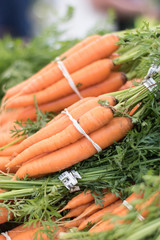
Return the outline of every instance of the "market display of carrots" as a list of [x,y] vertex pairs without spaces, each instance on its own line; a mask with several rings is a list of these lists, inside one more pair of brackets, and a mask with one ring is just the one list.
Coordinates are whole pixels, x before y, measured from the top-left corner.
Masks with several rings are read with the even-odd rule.
[[[19,223],[17,227],[10,229],[5,233],[1,231],[0,239],[4,240],[9,236],[12,240],[71,239],[80,239],[81,235],[86,240],[91,240],[96,234],[112,232],[119,226],[132,223],[134,218],[126,218],[133,209],[139,222],[144,221],[150,213],[151,209],[159,206],[159,189],[151,195],[145,187],[140,185],[141,191],[134,191],[133,185],[137,186],[137,182],[144,185],[142,172],[147,173],[157,171],[158,156],[154,157],[157,147],[149,148],[153,142],[151,134],[147,140],[139,135],[136,142],[133,128],[137,127],[139,134],[146,125],[146,134],[150,125],[147,121],[152,117],[147,108],[155,106],[154,114],[159,114],[158,102],[148,85],[143,83],[155,75],[143,74],[136,75],[136,59],[139,65],[142,58],[147,59],[148,51],[142,54],[137,43],[135,49],[129,46],[125,52],[124,50],[130,39],[127,34],[122,36],[118,34],[92,35],[81,41],[58,57],[28,79],[8,89],[1,102],[0,125],[0,189],[0,225],[19,218]],[[131,148],[135,149],[140,148],[138,154],[135,150],[136,160],[132,163],[133,152],[129,152]],[[153,157],[153,162],[140,152],[142,150],[149,151],[149,156]],[[123,174],[125,160],[128,165],[128,175]],[[24,225],[25,221],[29,221],[30,225]],[[27,215],[22,213],[28,208]],[[138,175],[134,168],[139,168]],[[148,140],[147,147],[142,148]],[[124,48],[119,50],[121,43]],[[156,74],[155,82],[159,81]],[[128,80],[128,76],[134,77]],[[146,168],[149,161],[149,169]],[[148,179],[148,185],[152,186]],[[143,162],[139,161],[142,156]],[[149,197],[146,201],[147,192]],[[120,148],[122,141],[124,145]],[[62,179],[66,173],[67,177]]]

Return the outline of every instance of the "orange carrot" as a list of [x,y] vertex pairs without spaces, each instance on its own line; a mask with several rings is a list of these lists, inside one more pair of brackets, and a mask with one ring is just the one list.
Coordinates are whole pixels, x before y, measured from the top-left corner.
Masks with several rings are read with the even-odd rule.
[[[29,231],[22,232],[13,237],[12,240],[23,240],[21,239],[28,240],[33,240],[35,239],[35,234],[38,230],[39,232],[39,227],[36,227],[36,228],[28,230]],[[40,239],[47,240],[51,240],[51,238],[47,237],[48,236],[44,233],[38,233],[37,237],[36,238],[38,240],[42,240]],[[61,232],[65,232],[66,230],[65,228],[61,227],[60,226],[58,230],[55,234],[53,231],[53,239],[58,239],[58,234]]]
[[[27,80],[22,82],[15,86],[7,90],[6,95],[5,93],[5,98],[7,98],[11,97],[19,92],[25,86],[30,82],[31,82],[33,78],[37,77],[42,73],[43,73],[53,67],[56,63],[55,61],[54,61],[50,63],[43,68],[37,73],[32,76],[32,77]],[[60,59],[68,57],[82,48],[86,46],[92,42],[96,40],[101,37],[98,35],[93,35],[91,36],[90,36],[73,46],[73,47],[65,52],[59,56],[60,58]]]
[[[16,179],[16,177],[23,178],[27,173],[30,177],[34,177],[39,174],[46,174],[56,172],[62,170],[88,158],[93,155],[97,152],[92,143],[85,138],[82,139],[61,149],[47,155],[23,166],[19,168],[13,179]],[[109,124],[90,134],[91,139],[99,145],[103,149],[109,146],[115,142],[113,141],[118,141],[122,139],[126,135],[128,131],[132,129],[133,125],[130,118],[124,117],[116,117],[111,120]]]
[[103,209],[98,211],[89,217],[84,221],[81,223],[78,229],[79,230],[80,230],[84,229],[87,225],[89,223],[93,224],[94,223],[99,222],[104,217],[106,213],[111,212],[121,204],[123,202],[120,200],[117,201],[108,206],[103,208]]
[[[85,97],[87,98],[82,98],[80,101],[78,98],[77,102],[76,100],[74,104],[69,104],[70,106],[66,109],[70,112],[74,109],[78,107],[88,101],[94,99],[93,97]],[[60,118],[64,116],[64,115],[65,114],[61,113],[59,114],[46,124],[48,125],[51,124],[53,122],[54,122]],[[41,105],[41,109],[43,112],[44,110],[42,107],[43,106],[48,104],[43,104],[45,105]],[[52,109],[51,111],[53,111]]]
[[[12,219],[13,218],[13,214],[10,210],[10,213],[9,210],[7,208],[3,207],[0,206],[0,224],[2,224]],[[0,190],[0,194],[4,192],[6,191],[2,189],[0,189]],[[4,200],[0,200],[0,203],[4,202],[2,201]]]
[[[20,96],[7,103],[6,104],[5,108],[12,108],[23,107],[31,105],[34,105],[34,96],[36,96],[36,99],[38,104],[42,104],[48,102],[59,99],[59,98],[64,97],[72,93],[73,93],[73,91],[68,82],[65,78],[64,78],[49,87],[43,90],[33,94],[26,95]],[[105,80],[111,71],[113,67],[113,63],[111,60],[107,59],[103,59],[95,62],[72,74],[71,73],[71,77],[76,85],[78,86],[79,85],[78,89],[81,90]]]
[[143,80],[141,79],[132,79],[134,80],[129,80],[122,86],[117,90],[119,91],[131,88],[135,86],[134,83],[135,82],[140,82]]
[[[86,46],[70,56],[66,59],[62,60],[69,73],[71,74],[94,62],[98,60],[109,56],[119,47],[117,43],[119,39],[116,35],[111,34],[109,35],[107,34]],[[33,80],[23,88],[22,89],[18,94],[18,96],[34,93],[46,88],[63,78],[63,75],[61,71],[58,66],[57,64],[56,66],[44,73],[44,72],[37,78]],[[13,95],[13,100],[11,97],[9,102],[8,103],[13,101],[14,97]]]
[[10,156],[15,152],[18,147],[18,144],[14,144],[16,145],[12,145],[1,151],[0,152],[0,156]]
[[[11,161],[7,164],[7,167],[10,167],[17,166],[25,162],[34,157],[44,153],[51,152],[55,151],[70,144],[75,142],[80,139],[84,137],[76,128],[73,124],[74,123],[70,122],[69,126],[65,128],[65,129],[53,136],[43,140],[27,148],[22,152],[18,155]],[[87,134],[89,134],[97,130],[110,122],[113,117],[113,111],[108,107],[99,106],[92,109],[83,115],[78,120],[79,124],[86,133]]]
[[[6,174],[7,170],[6,166],[10,161],[10,156],[2,156],[4,157],[0,157],[0,171],[5,172]],[[18,167],[11,167],[10,169],[10,173],[16,173],[16,172],[18,169]]]
[[[111,73],[109,77],[104,81],[91,87],[85,89],[79,92],[83,97],[87,97],[91,96],[96,97],[103,94],[111,92],[117,91],[118,88],[123,85],[123,84],[126,80],[125,75],[122,73],[117,72],[115,73]],[[71,105],[72,106],[71,104],[73,104],[79,100],[79,97],[75,94],[73,94],[68,96],[49,103],[41,105],[39,107],[42,112],[46,112],[51,111],[58,112]],[[60,116],[58,115],[55,119],[59,118]],[[27,114],[30,116],[30,113]],[[49,121],[48,126],[50,123]],[[54,118],[53,121],[55,121]]]
[[71,221],[67,221],[61,225],[63,225],[63,227],[68,228],[78,227],[82,222],[86,220],[86,218],[81,218],[83,219],[77,219],[79,220],[75,219],[74,219]]
[[[34,227],[33,224],[32,224],[29,226],[24,226],[24,224],[22,224],[18,226],[13,229],[12,229],[7,232],[9,236],[11,239],[20,233],[23,232],[27,231],[34,228],[35,227],[39,227],[38,226],[39,223],[37,223]],[[5,239],[7,238],[2,235],[0,235],[0,240],[7,240]]]
[[[89,231],[90,232],[98,232],[110,230],[110,229],[114,228],[115,224],[115,223],[112,223],[111,220],[107,220],[105,221],[101,221],[99,225],[98,223],[97,225],[92,227]],[[127,207],[122,204],[121,205],[114,210],[113,210],[112,214],[114,215],[121,216],[125,216],[129,210],[128,209]],[[143,197],[143,193],[136,195],[138,194],[133,193],[125,200],[129,203],[131,203],[135,200],[139,198],[142,198]],[[120,220],[116,222],[117,223],[123,223],[124,221],[125,220]]]
[[137,211],[141,213],[141,214],[144,218],[149,214],[149,210],[146,208],[149,206],[156,200],[159,200],[160,199],[159,194],[159,192],[157,192],[153,194],[147,201],[142,204],[138,204],[134,207],[138,210]]
[[94,200],[94,196],[91,193],[89,189],[88,191],[84,192],[81,193],[77,195],[69,201],[65,207],[58,212],[61,212],[67,209],[73,209],[85,204],[87,204],[93,201]]
[[[117,53],[115,51],[114,54],[113,52],[109,58],[113,60],[121,56]],[[119,69],[121,65],[120,63],[119,65],[115,65],[113,69],[113,71],[115,71]]]
[[107,206],[115,202],[120,198],[116,196],[116,195],[109,192],[110,193],[105,194],[102,200],[104,201],[102,202],[103,206],[98,204],[96,204],[94,203],[89,206],[82,214],[77,217],[77,219],[78,219],[89,216],[95,213],[96,212],[98,211],[96,210],[102,209]]
[[[43,128],[33,135],[28,138],[24,140],[22,144],[19,144],[19,146],[17,150],[17,153],[19,153],[23,151],[25,149],[38,142],[42,140],[50,137],[66,128],[71,123],[69,118],[67,117],[69,116],[64,115],[64,116],[51,124],[50,124]],[[88,111],[93,108],[100,105],[98,102],[99,100],[100,99],[108,101],[109,105],[115,105],[116,101],[115,98],[108,96],[102,96],[104,97],[94,98],[88,101],[76,108],[71,111],[70,113],[74,119],[78,120],[80,116],[81,116]],[[16,155],[15,153],[14,157]]]
[[66,218],[70,218],[79,216],[81,213],[91,205],[91,203],[87,203],[85,204],[84,204],[75,208],[73,208],[63,217],[58,220],[58,221]]

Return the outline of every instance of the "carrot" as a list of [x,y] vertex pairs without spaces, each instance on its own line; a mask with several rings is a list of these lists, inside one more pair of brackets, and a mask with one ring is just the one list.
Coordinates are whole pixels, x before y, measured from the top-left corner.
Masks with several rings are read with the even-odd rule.
[[[53,67],[56,63],[53,61],[43,68],[37,73],[35,74],[30,78],[7,90],[6,95],[5,93],[5,98],[7,98],[11,97],[16,94],[20,92],[23,87],[27,85],[32,79],[38,76],[42,73],[49,70],[49,69]],[[96,40],[101,37],[98,35],[93,35],[91,36],[90,36],[73,46],[73,47],[65,52],[59,56],[61,60],[61,58],[65,58],[71,56],[71,55],[92,42]]]
[[[19,120],[22,119],[23,113],[24,115],[25,110],[24,108],[20,108],[18,109],[7,109],[6,111],[2,111],[0,114],[0,126],[1,126],[7,123],[7,122],[12,120],[13,123],[15,120]],[[20,119],[19,117],[20,115]]]
[[[125,222],[122,220],[120,220],[113,223],[109,220],[105,220],[107,221],[102,221],[98,224],[97,225],[92,227],[89,231],[90,232],[101,232],[113,229],[115,225],[115,224],[120,223],[118,224]],[[121,212],[120,216],[125,216],[127,214],[127,210],[125,209]]]
[[[121,56],[117,53],[115,51],[114,54],[113,52],[109,58],[113,60]],[[113,71],[115,71],[119,69],[121,65],[120,63],[119,65],[115,65],[113,69]]]
[[[119,46],[116,44],[119,39],[116,35],[111,34],[109,35],[107,34],[102,37],[91,43],[87,46],[81,49],[66,59],[62,60],[69,73],[71,74],[94,62],[100,59],[105,58],[111,55]],[[44,73],[44,72],[37,78],[36,78],[28,84],[20,91],[18,95],[24,95],[37,92],[42,90],[63,78],[63,75],[61,71],[57,65],[56,66]]]
[[[90,141],[86,138],[82,138],[82,139],[72,144],[38,159],[19,168],[13,179],[15,180],[17,176],[22,179],[27,173],[30,177],[34,177],[39,174],[46,174],[56,172],[62,170],[88,158],[96,153],[96,150]],[[133,125],[130,118],[125,117],[116,117],[111,120],[110,123],[94,132],[90,134],[91,139],[99,145],[103,149],[109,146],[115,142],[113,141],[118,141],[122,139],[126,135],[128,131],[132,129]]]
[[[66,109],[70,112],[74,109],[78,107],[82,104],[83,104],[88,101],[94,99],[93,97],[85,97],[87,98],[83,98],[77,101],[73,104],[69,104],[71,105]],[[59,114],[46,124],[48,125],[51,124],[53,122],[54,122],[60,118],[64,116],[64,115],[62,112]],[[43,105],[41,105],[41,110],[43,109],[42,106],[47,105],[45,104]]]
[[59,221],[66,218],[70,218],[79,216],[83,211],[91,205],[91,203],[88,203],[84,204],[75,208],[73,208],[63,217],[57,220]]
[[[96,224],[98,225],[92,227],[89,231],[90,232],[99,232],[109,230],[114,228],[115,224],[116,223],[112,223],[111,220],[108,220],[100,222],[100,224]],[[112,214],[114,215],[121,216],[125,216],[129,210],[122,204],[121,205],[114,210],[113,210]],[[142,194],[138,194],[138,195],[134,193],[133,193],[125,200],[129,203],[130,203],[139,198],[142,198],[143,196],[143,192]],[[120,220],[120,221],[117,222],[119,223],[123,223],[124,220]]]
[[[72,121],[70,125],[63,130],[55,135],[54,135],[35,144],[26,149],[18,155],[11,161],[7,164],[7,167],[10,167],[17,166],[25,162],[34,157],[44,153],[51,152],[55,151],[70,144],[75,142],[80,139],[84,137],[83,136],[76,128],[73,124]],[[105,108],[101,106],[99,106],[92,109],[83,115],[78,120],[79,124],[86,133],[87,134],[89,134],[97,130],[110,122],[113,117],[113,112],[109,107]]]
[[67,209],[73,209],[85,204],[87,204],[94,200],[94,196],[92,195],[90,190],[88,190],[85,192],[80,193],[70,200],[64,208],[59,211],[60,212],[61,212]]
[[129,113],[130,116],[132,116],[137,110],[141,105],[141,103],[137,103],[139,104],[135,105]]
[[63,227],[68,228],[78,227],[82,222],[86,220],[86,218],[81,218],[83,219],[77,219],[79,220],[75,219],[74,219],[71,221],[67,221],[61,225],[63,225]]
[[11,132],[1,132],[0,135],[1,136],[0,141],[0,147],[1,147],[13,141],[14,139],[15,141],[15,137],[12,138],[11,134],[9,133]]
[[144,218],[149,214],[149,210],[146,208],[149,206],[156,200],[159,200],[160,199],[159,196],[159,192],[157,192],[153,194],[147,201],[142,204],[138,204],[134,207],[136,208],[138,212],[141,212],[141,214]]
[[132,79],[134,80],[129,80],[122,86],[117,90],[119,91],[131,88],[135,86],[134,83],[135,82],[140,82],[143,80],[141,79]]
[[[7,208],[3,207],[0,206],[0,224],[2,224],[12,219],[13,218],[13,214],[10,210],[10,213],[9,210]],[[6,191],[2,189],[0,189],[0,190],[0,194],[4,192]],[[4,200],[0,200],[0,203],[4,202],[2,201]]]
[[[34,227],[38,227],[39,223],[37,223],[36,226],[33,226],[33,224],[29,225],[31,226],[26,226],[23,224],[22,224],[18,226],[13,229],[12,229],[7,232],[9,236],[11,239],[20,233],[23,232],[27,231],[34,228]],[[2,235],[0,235],[0,240],[6,240],[6,238]]]
[[120,200],[117,201],[108,206],[103,208],[103,209],[98,211],[89,217],[84,221],[81,223],[78,229],[79,230],[80,230],[84,229],[87,225],[89,223],[94,224],[92,223],[98,222],[104,217],[106,213],[111,212],[121,204],[123,202]]
[[10,146],[5,149],[1,151],[0,152],[0,156],[11,156],[16,150],[18,146],[18,144],[17,144]]
[[[36,96],[36,99],[38,104],[42,104],[48,102],[59,99],[59,98],[64,97],[72,93],[73,91],[68,82],[65,78],[64,78],[49,87],[43,90],[33,94],[26,95],[20,96],[7,103],[6,104],[5,108],[12,108],[23,107],[31,105],[34,105],[34,96]],[[107,59],[103,59],[95,62],[72,74],[71,73],[71,77],[76,85],[79,85],[78,89],[81,90],[98,83],[104,81],[111,71],[113,67],[113,63],[111,60]]]
[[102,202],[103,206],[98,204],[96,204],[94,203],[89,206],[82,214],[77,217],[77,219],[78,219],[89,216],[95,213],[96,211],[97,213],[97,210],[101,209],[115,202],[120,198],[116,196],[116,195],[109,192],[110,193],[105,194],[102,200],[104,201]]
[[[116,72],[115,74],[114,72],[110,74],[110,75],[106,80],[101,83],[97,84],[93,86],[80,91],[80,93],[84,98],[87,97],[91,96],[96,97],[102,94],[117,91],[118,88],[123,85],[123,84],[126,80],[125,75],[122,73]],[[79,98],[76,94],[72,94],[68,96],[49,103],[41,105],[39,107],[42,112],[46,112],[51,111],[58,112],[71,105],[72,106],[71,104],[73,104],[79,100]],[[53,121],[60,117],[59,114]],[[47,124],[49,125],[52,121]],[[29,115],[30,117],[30,113],[28,113]]]
[[[51,124],[43,128],[33,135],[28,138],[24,140],[22,144],[19,144],[19,146],[17,150],[17,154],[21,152],[25,149],[38,142],[42,140],[50,137],[66,128],[71,123],[69,118],[67,117],[69,116],[64,115],[64,116]],[[80,116],[81,116],[88,111],[93,108],[100,105],[98,102],[99,100],[100,99],[108,101],[109,105],[114,105],[116,102],[115,98],[108,96],[102,96],[104,97],[94,98],[86,102],[78,107],[74,109],[70,113],[74,119],[78,120]],[[16,154],[15,152],[15,154],[14,157]]]
[[[39,232],[39,229],[41,228],[37,227],[36,228],[28,230],[29,231],[22,232],[13,237],[12,240],[23,240],[21,239],[28,240],[34,240],[35,238],[35,234],[38,230]],[[36,240],[42,240],[40,239],[47,240],[51,240],[51,238],[47,237],[48,236],[44,233],[38,233],[37,238],[36,236]],[[54,234],[53,232],[53,239],[58,239],[58,234],[61,232],[63,232],[67,230],[63,227],[59,227],[58,231]]]
[[[6,174],[7,170],[6,166],[10,161],[10,156],[2,156],[4,157],[0,157],[0,171],[5,172]],[[15,173],[18,169],[18,167],[11,167],[10,170],[11,173]]]

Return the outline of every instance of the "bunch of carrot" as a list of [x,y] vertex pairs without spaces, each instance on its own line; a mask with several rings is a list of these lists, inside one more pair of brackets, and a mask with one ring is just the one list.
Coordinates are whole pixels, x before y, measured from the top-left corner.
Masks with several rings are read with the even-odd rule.
[[[97,96],[106,93],[118,90],[126,80],[123,74],[119,72],[115,72],[116,67],[114,65],[112,60],[118,56],[114,52],[118,49],[119,45],[117,43],[119,39],[116,35],[110,34],[105,36],[94,35],[87,38],[74,46],[59,57],[68,71],[75,85],[79,91],[82,97]],[[53,111],[58,112],[79,100],[79,96],[73,91],[68,82],[59,68],[57,62],[55,61],[49,64],[30,78],[23,82],[9,89],[6,93],[2,102],[2,108],[5,107],[6,111],[0,115],[0,123],[2,124],[9,118],[15,120],[30,118],[31,119],[35,118],[34,96],[35,95],[40,109],[44,112]]]
[[[24,140],[18,145],[13,148],[14,152],[9,162],[5,167],[9,169],[15,167],[19,168],[14,177],[14,181],[18,176],[21,180],[26,174],[32,177],[38,177],[38,176],[56,172],[67,168],[95,154],[97,151],[90,141],[79,132],[75,127],[72,122],[66,114],[62,112],[45,126],[36,133]],[[113,97],[104,95],[103,97],[99,97],[85,98],[72,105],[68,109],[68,111],[95,143],[99,145],[103,149],[118,141],[124,137],[133,126],[131,119],[127,117],[114,117],[113,107],[116,103],[116,99]],[[107,101],[108,106],[102,106],[100,102]]]
[[[88,192],[83,192],[79,194],[70,200],[67,204],[60,212],[65,211],[63,210],[69,209],[69,212],[60,219],[57,221],[59,225],[61,225],[64,227],[70,228],[74,227],[78,227],[78,231],[83,229],[90,223],[92,224],[96,222],[96,221],[100,221],[107,212],[111,212],[122,203],[122,202],[119,197],[112,193],[107,191],[107,189],[103,189],[103,198],[100,200],[102,201],[101,205],[97,204],[94,202],[94,198],[90,190],[86,191]],[[68,218],[72,218],[72,220],[69,220],[65,222],[63,220]]]

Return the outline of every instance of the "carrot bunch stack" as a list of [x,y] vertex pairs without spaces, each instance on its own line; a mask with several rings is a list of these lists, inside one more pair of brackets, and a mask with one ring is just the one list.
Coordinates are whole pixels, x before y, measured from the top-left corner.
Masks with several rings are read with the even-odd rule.
[[[23,178],[26,174],[32,177],[37,177],[40,175],[44,175],[56,172],[67,168],[97,153],[97,150],[93,144],[83,134],[79,132],[65,112],[61,112],[61,113],[36,133],[22,141],[16,148],[10,159],[10,161],[5,167],[9,169],[15,167],[19,168],[14,177],[15,180],[16,177]],[[70,106],[67,110],[70,114],[92,140],[95,143],[102,149],[107,147],[114,143],[114,141],[118,141],[124,137],[130,129],[132,129],[133,125],[130,118],[124,117],[114,117],[113,107],[116,103],[116,99],[113,97],[104,95],[100,97],[85,98]],[[108,106],[102,106],[100,101],[107,101]]]
[[[69,73],[77,89],[82,97],[98,96],[102,94],[118,90],[126,81],[124,74],[120,72],[115,72],[116,67],[114,65],[112,60],[117,56],[114,52],[118,49],[119,45],[117,43],[119,39],[116,35],[111,34],[102,36],[94,35],[89,37],[77,44],[59,57]],[[35,96],[39,107],[42,112],[47,112],[51,111],[58,112],[79,100],[80,98],[73,90],[69,84],[68,80],[65,78],[56,61],[50,63],[37,73],[25,81],[9,89],[6,93],[2,102],[2,108],[6,108],[6,111],[0,115],[0,125],[9,120],[16,120],[35,119],[36,115],[34,104],[34,96]]]
[[[93,195],[92,194],[90,190],[89,190],[85,193],[83,192],[79,194],[69,201],[65,207],[59,212],[61,212],[69,208],[69,212],[60,219],[58,220],[58,224],[61,225],[66,228],[78,227],[78,230],[81,230],[85,228],[89,223],[93,224],[98,221],[100,221],[107,212],[111,212],[121,204],[123,202],[119,199],[120,198],[105,189],[103,190],[104,196],[102,199],[102,205],[96,204],[95,204]],[[61,221],[68,218],[72,218],[72,220],[65,221]]]

